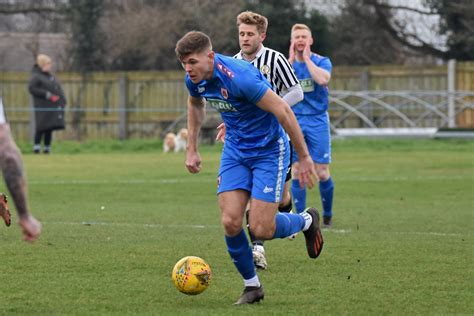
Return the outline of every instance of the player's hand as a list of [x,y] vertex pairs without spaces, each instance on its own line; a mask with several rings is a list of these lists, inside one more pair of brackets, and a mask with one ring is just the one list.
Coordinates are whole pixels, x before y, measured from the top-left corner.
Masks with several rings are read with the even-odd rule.
[[186,154],[186,159],[185,163],[186,167],[190,173],[199,173],[201,169],[201,159],[200,154],[196,151],[190,151],[188,150]]
[[302,159],[300,159],[299,164],[299,179],[300,187],[302,188],[306,185],[307,187],[311,189],[314,187],[315,183],[319,181],[314,165],[313,161],[309,155],[306,158]]
[[221,123],[217,128],[218,132],[216,137],[216,141],[221,141],[223,143],[225,142],[226,128],[224,123]]
[[289,50],[289,57],[288,59],[291,65],[295,60],[295,45],[293,40],[291,40],[291,42]]
[[20,217],[19,223],[18,223],[22,230],[23,235],[23,239],[28,242],[34,242],[39,236],[41,232],[41,223],[35,218],[31,215],[28,215],[21,218]]
[[311,50],[310,46],[309,41],[307,41],[303,52],[303,58],[306,59],[310,59],[311,55]]

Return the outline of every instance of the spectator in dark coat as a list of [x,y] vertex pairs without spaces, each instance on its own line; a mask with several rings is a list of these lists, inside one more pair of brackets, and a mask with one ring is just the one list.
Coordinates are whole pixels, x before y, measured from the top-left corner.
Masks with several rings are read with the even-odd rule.
[[50,153],[52,138],[52,132],[55,130],[60,130],[65,128],[64,112],[64,108],[66,104],[66,98],[60,84],[51,73],[52,64],[51,57],[41,54],[37,56],[37,61],[33,68],[31,79],[29,83],[29,91],[33,97],[35,113],[35,126],[36,128],[34,140],[34,152],[38,154],[41,150],[41,142],[44,138],[44,146],[43,153]]

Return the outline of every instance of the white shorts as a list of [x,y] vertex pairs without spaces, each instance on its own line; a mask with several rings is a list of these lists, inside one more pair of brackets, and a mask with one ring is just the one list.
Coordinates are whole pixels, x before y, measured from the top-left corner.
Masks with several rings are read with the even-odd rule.
[[0,124],[2,124],[6,123],[5,113],[4,112],[2,99],[0,96]]

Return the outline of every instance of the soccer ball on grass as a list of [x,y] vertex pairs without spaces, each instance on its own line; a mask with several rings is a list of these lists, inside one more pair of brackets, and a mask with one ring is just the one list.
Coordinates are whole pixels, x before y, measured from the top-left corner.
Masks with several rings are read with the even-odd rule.
[[201,258],[194,256],[188,256],[179,260],[175,265],[172,272],[172,280],[177,289],[181,292],[188,295],[196,295],[202,293],[209,286],[212,274],[210,266]]

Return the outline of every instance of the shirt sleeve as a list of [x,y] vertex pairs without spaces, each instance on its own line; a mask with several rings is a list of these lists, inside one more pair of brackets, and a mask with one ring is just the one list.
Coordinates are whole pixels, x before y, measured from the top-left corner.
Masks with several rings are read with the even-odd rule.
[[329,58],[325,57],[324,57],[316,63],[317,66],[329,72],[330,74],[332,71],[332,64]]
[[277,78],[283,85],[286,89],[290,89],[291,87],[296,86],[299,82],[296,76],[293,68],[284,56],[283,54],[278,54],[276,65],[276,72]]
[[270,87],[270,85],[263,75],[253,65],[249,64],[248,71],[245,75],[239,78],[235,83],[239,89],[241,95],[246,98],[250,102],[255,104],[259,102]]

